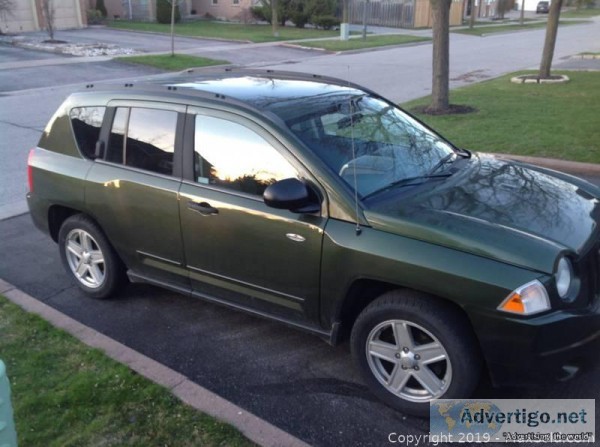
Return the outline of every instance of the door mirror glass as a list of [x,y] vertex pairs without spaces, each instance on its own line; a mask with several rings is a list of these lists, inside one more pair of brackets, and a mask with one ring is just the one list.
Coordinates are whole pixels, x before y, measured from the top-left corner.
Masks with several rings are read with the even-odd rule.
[[320,211],[320,206],[319,202],[306,184],[295,178],[288,178],[274,183],[267,187],[263,194],[263,200],[267,206],[278,209],[286,209],[298,213],[314,213]]

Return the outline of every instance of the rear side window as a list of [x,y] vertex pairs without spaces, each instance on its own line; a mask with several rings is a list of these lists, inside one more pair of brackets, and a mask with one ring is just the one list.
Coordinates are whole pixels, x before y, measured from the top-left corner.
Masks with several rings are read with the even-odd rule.
[[96,143],[99,139],[103,119],[106,107],[80,107],[78,108],[73,108],[70,113],[70,117],[76,141],[80,151],[85,157],[90,158],[94,157]]
[[165,110],[142,108],[118,108],[112,125],[107,154],[107,160],[112,162],[171,176],[173,172],[173,162],[177,116],[177,112]]

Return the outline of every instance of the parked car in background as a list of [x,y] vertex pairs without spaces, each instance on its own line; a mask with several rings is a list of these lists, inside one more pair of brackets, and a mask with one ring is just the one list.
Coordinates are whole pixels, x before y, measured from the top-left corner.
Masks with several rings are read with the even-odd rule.
[[550,2],[548,1],[539,1],[536,7],[536,12],[537,14],[542,13],[547,13],[549,12]]
[[106,299],[118,292],[125,280],[144,282],[279,321],[314,334],[335,345],[349,338],[355,363],[372,391],[386,403],[406,413],[429,414],[429,402],[438,398],[468,398],[484,373],[497,385],[571,378],[597,357],[600,340],[600,188],[575,177],[458,148],[389,101],[363,87],[332,78],[283,72],[237,70],[189,71],[164,79],[137,84],[91,86],[70,96],[53,116],[28,161],[29,192],[27,196],[33,222],[56,241],[66,271],[87,295]]

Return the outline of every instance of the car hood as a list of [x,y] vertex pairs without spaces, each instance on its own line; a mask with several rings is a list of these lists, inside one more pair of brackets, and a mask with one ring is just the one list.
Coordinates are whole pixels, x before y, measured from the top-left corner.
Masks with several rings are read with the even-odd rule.
[[430,242],[547,273],[553,272],[557,255],[564,251],[579,253],[588,245],[600,222],[600,188],[582,180],[560,173],[520,163],[500,160],[488,155],[474,155],[459,171],[443,181],[433,181],[414,188],[409,192],[402,188],[392,191],[370,206],[365,216],[373,227]]

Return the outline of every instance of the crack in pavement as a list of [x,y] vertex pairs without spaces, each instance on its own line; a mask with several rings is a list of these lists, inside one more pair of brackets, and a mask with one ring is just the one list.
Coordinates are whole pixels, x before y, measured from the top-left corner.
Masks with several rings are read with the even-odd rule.
[[40,129],[35,127],[22,125],[13,123],[8,121],[0,120],[0,123],[10,125],[19,128],[36,131],[36,132],[41,133],[43,132],[43,129]]

